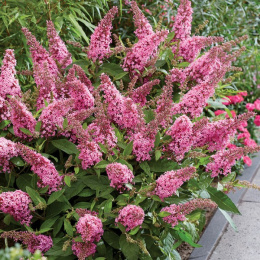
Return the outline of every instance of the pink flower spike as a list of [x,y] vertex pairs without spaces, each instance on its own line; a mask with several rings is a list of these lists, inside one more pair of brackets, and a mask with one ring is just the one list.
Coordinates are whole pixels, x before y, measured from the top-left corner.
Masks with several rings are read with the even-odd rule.
[[38,175],[39,179],[37,185],[41,188],[45,187],[49,185],[48,193],[50,194],[51,193],[60,190],[63,183],[63,177],[59,175],[59,174],[54,165],[50,160],[38,153],[30,149],[26,146],[21,144],[17,144],[17,148],[19,149],[19,154],[23,157],[24,161],[31,165],[31,171]]
[[175,18],[175,20],[173,28],[175,33],[175,38],[178,39],[183,40],[189,37],[191,33],[191,29],[192,15],[193,11],[191,6],[191,2],[188,0],[180,0],[180,5],[179,5],[177,14]]
[[27,140],[31,140],[33,136],[29,136],[21,131],[20,128],[24,128],[28,130],[29,130],[33,135],[35,131],[36,121],[32,114],[22,102],[14,98],[11,98],[9,102],[11,106],[11,121],[13,125],[13,128],[15,135],[23,139]]
[[62,65],[62,68],[65,68],[72,63],[72,60],[71,55],[68,51],[65,44],[64,43],[59,36],[55,29],[54,25],[52,21],[47,21],[47,34],[49,41],[49,51],[53,59],[59,62],[60,65]]
[[77,242],[73,240],[72,241],[72,248],[74,255],[76,255],[79,260],[84,260],[88,257],[94,254],[95,254],[97,245],[91,242]]
[[15,78],[16,72],[15,68],[16,64],[16,60],[14,54],[14,50],[8,49],[5,52],[4,58],[2,63],[0,78],[0,98],[6,99],[8,95],[21,97],[21,91],[18,80]]
[[140,9],[135,1],[131,1],[131,6],[134,16],[133,15],[134,22],[136,29],[134,32],[138,38],[140,40],[141,40],[147,36],[150,35],[154,34],[153,29],[148,20],[144,15]]
[[114,7],[110,9],[106,15],[99,23],[94,32],[91,36],[90,44],[88,48],[88,52],[87,53],[89,58],[93,60],[95,63],[97,59],[102,62],[102,61],[105,57],[108,58],[111,53],[110,46],[110,44],[112,41],[111,37],[112,21],[114,17],[118,12],[118,8],[114,6]]
[[4,138],[5,137],[0,137],[0,166],[2,169],[1,168],[0,173],[3,172],[10,172],[11,166],[12,164],[10,160],[13,157],[17,157],[19,154],[19,152],[16,146],[16,143],[13,142]]
[[156,182],[155,194],[160,197],[160,198],[163,202],[164,198],[166,198],[171,196],[176,193],[177,189],[181,187],[181,186],[185,181],[189,180],[196,171],[196,167],[187,167],[182,169],[174,171],[170,171],[166,172],[157,179]]

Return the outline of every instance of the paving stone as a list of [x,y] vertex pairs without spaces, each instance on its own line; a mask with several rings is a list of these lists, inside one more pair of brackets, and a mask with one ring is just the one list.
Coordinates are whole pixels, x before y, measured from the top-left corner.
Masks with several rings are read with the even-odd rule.
[[221,238],[218,244],[209,260],[260,260],[260,242],[259,238],[260,222],[260,203],[252,202],[243,202],[239,205],[239,209],[242,215],[242,216],[237,215],[233,216],[233,220],[238,228],[238,232],[235,232],[231,226],[229,225],[226,231]]
[[[259,202],[260,204],[260,191],[258,190],[252,189],[248,189],[245,195],[242,200],[245,201]],[[259,169],[257,174],[252,182],[252,183],[256,184],[260,186],[260,169]]]

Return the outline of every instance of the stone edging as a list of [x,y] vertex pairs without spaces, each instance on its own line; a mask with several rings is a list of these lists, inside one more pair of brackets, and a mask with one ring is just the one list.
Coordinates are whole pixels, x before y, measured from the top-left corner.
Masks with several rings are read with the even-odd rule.
[[[228,222],[219,210],[217,210],[207,227],[198,243],[203,246],[200,248],[195,248],[189,258],[189,260],[206,260],[210,257],[218,243],[222,235],[228,224]],[[238,176],[238,180],[245,180],[251,182],[256,174],[258,169],[260,166],[260,152],[258,152],[252,160],[252,167],[245,167],[242,176]],[[247,189],[242,189],[237,191],[234,193],[230,193],[229,196],[230,198],[237,206],[244,195]]]

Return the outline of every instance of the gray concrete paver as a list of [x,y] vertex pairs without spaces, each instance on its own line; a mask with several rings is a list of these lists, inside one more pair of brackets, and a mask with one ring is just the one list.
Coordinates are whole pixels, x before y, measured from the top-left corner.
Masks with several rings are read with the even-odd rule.
[[[208,259],[211,260],[260,260],[260,238],[259,234],[260,228],[260,191],[256,190],[248,189],[238,207],[242,215],[234,215],[232,218],[238,229],[238,232],[235,232],[229,224],[226,230],[223,234],[218,243],[212,254]],[[252,183],[260,185],[260,168]]]

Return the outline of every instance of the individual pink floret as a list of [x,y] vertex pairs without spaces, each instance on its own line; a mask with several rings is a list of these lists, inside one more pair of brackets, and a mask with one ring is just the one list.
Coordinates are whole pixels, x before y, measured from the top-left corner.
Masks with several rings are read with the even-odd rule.
[[124,226],[126,227],[126,231],[129,231],[134,228],[138,226],[141,226],[144,220],[145,213],[141,207],[134,205],[127,205],[127,206],[120,210],[119,213],[118,217],[115,220],[116,223],[120,223]]
[[33,202],[32,201],[27,193],[24,192],[20,190],[15,190],[17,191],[5,192],[1,193],[0,196],[0,211],[1,211],[6,214],[10,214],[14,219],[22,224],[26,224],[28,226],[30,225],[32,217],[29,207],[29,204]]
[[131,183],[134,177],[133,173],[132,172],[127,166],[120,163],[112,163],[106,166],[106,170],[109,180],[111,180],[110,186],[115,188],[119,190],[123,190],[125,189],[124,184]]

